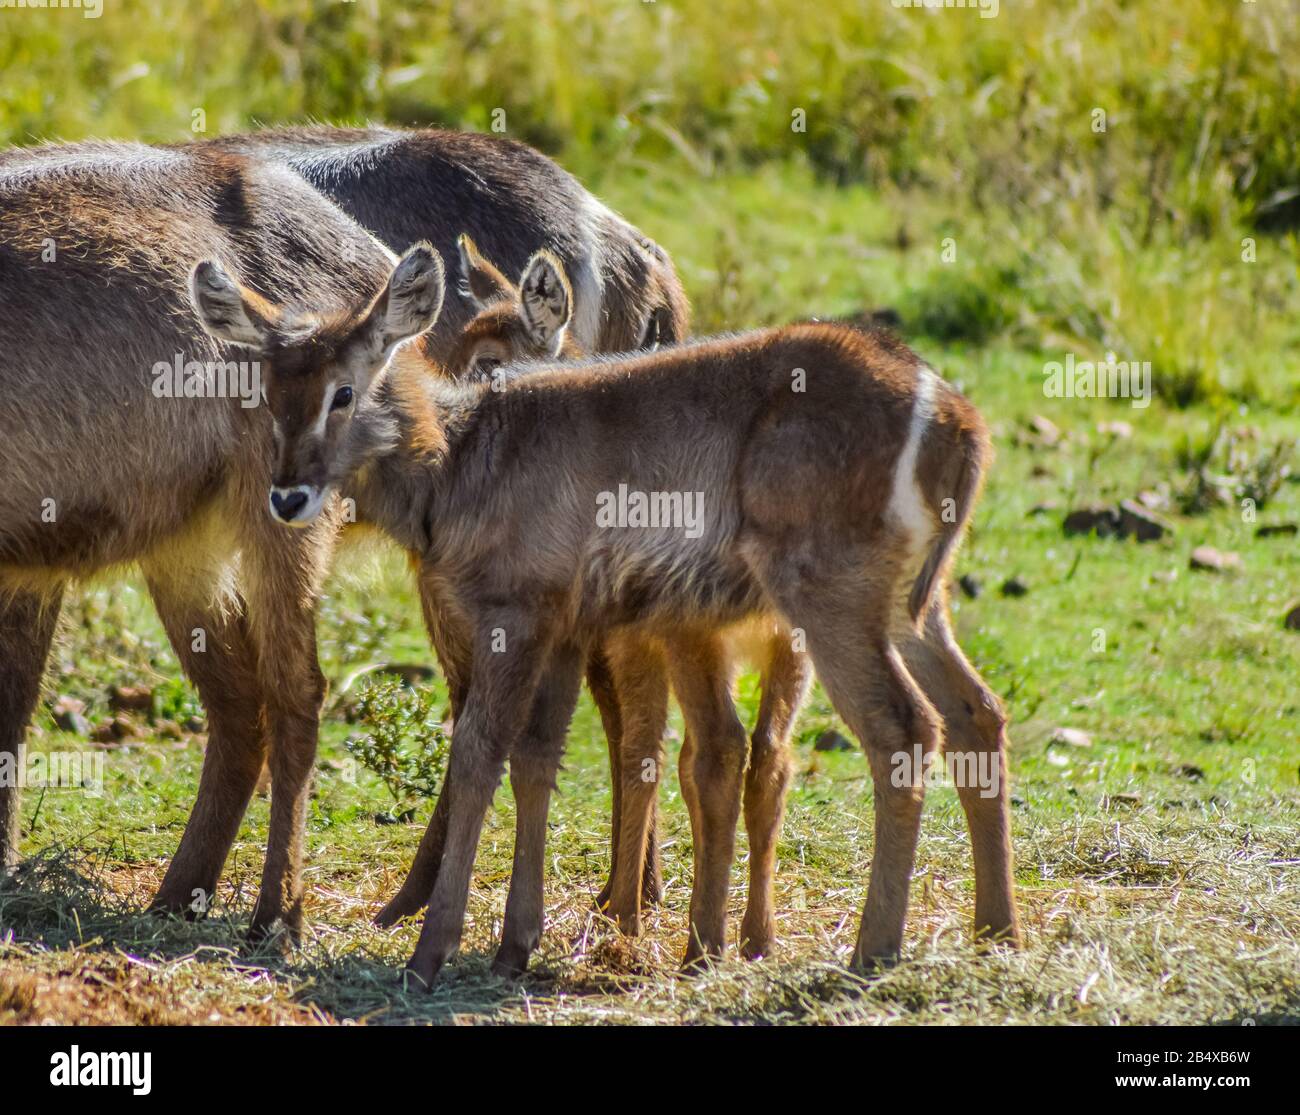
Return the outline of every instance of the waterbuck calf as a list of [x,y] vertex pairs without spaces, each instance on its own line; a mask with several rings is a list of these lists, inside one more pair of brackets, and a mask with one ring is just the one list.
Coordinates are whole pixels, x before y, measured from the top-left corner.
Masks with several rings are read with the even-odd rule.
[[[207,707],[209,736],[196,806],[154,903],[163,908],[197,911],[210,899],[265,759],[273,781],[268,849],[252,929],[263,934],[282,917],[292,932],[300,926],[303,829],[324,681],[316,659],[314,612],[341,516],[286,486],[271,469],[276,442],[294,442],[341,410],[380,441],[393,422],[375,409],[365,388],[399,343],[425,329],[437,313],[424,275],[393,274],[392,254],[289,169],[199,147],[168,151],[134,144],[83,143],[0,154],[0,382],[9,401],[0,423],[0,756],[17,756],[35,702],[65,585],[131,564],[141,567],[171,643]],[[188,291],[185,277],[203,259],[217,259],[246,285],[238,319],[215,308],[227,343],[216,343],[194,318],[192,302],[212,292],[210,272],[199,269]],[[262,400],[262,383],[274,368],[273,381],[337,379],[340,387],[310,415],[281,415],[278,430]],[[16,785],[0,782],[0,860],[11,865],[17,854],[19,806]],[[266,511],[273,483],[281,500],[309,505],[316,519],[302,531],[283,530]],[[250,358],[246,345],[272,306],[282,331]],[[360,300],[373,308],[361,327],[348,311]],[[310,329],[299,328],[288,306],[312,312]],[[352,466],[336,456],[340,477]]]
[[[734,784],[734,775],[703,761],[697,771],[694,738],[731,739],[726,758],[745,764],[745,733],[731,697],[736,662],[746,658],[762,669],[761,698],[744,777],[744,814],[749,840],[749,891],[739,942],[744,956],[768,956],[776,940],[772,890],[776,851],[793,764],[789,737],[810,681],[810,664],[774,617],[762,617],[726,631],[680,624],[651,636],[633,624],[610,632],[601,640],[600,654],[608,665],[621,714],[621,734],[611,760],[614,795],[611,879],[597,901],[626,934],[639,934],[643,860],[652,831],[671,678],[687,726],[679,761],[681,791],[697,833],[696,852],[704,846],[720,849],[711,862],[697,860],[685,963],[725,954],[727,883],[739,800],[726,801],[712,783]],[[568,332],[572,311],[571,289],[560,261],[547,250],[540,251],[527,263],[517,287],[480,253],[467,235],[459,240],[462,280],[473,292],[480,311],[460,336],[446,364],[452,378],[490,380],[508,366],[580,358],[584,354]],[[403,891],[419,887],[426,901],[436,877],[420,857]],[[705,827],[716,834],[711,840],[698,838]]]
[[[326,410],[340,383],[331,373],[269,374],[268,403],[281,425],[280,478],[319,502],[348,465],[359,465],[353,483],[386,531],[422,560],[421,576],[440,603],[444,647],[468,683],[453,733],[445,846],[411,971],[430,982],[459,944],[481,826],[508,759],[517,808],[515,855],[497,967],[519,972],[540,939],[545,831],[550,798],[587,651],[605,633],[632,622],[647,630],[721,628],[771,610],[803,637],[829,698],[868,752],[876,802],[874,859],[855,955],[859,967],[900,953],[928,764],[941,747],[986,761],[967,767],[997,772],[989,786],[958,780],[975,850],[976,933],[1016,940],[1005,763],[1005,719],[997,699],[959,651],[947,622],[942,587],[955,545],[975,503],[990,449],[984,425],[971,405],[900,343],[831,325],[803,325],[710,340],[659,352],[507,377],[503,385],[451,386],[401,357],[388,372],[352,383],[356,409]],[[284,327],[272,310],[213,265],[202,265],[196,310],[215,336],[274,352]],[[702,530],[601,526],[599,511],[621,484],[633,490],[703,493]],[[403,283],[436,283],[442,264],[428,245],[415,245],[395,269]],[[724,758],[734,739],[698,739],[700,761],[726,773],[730,801],[743,765]],[[376,312],[365,305],[329,330],[344,345]]]

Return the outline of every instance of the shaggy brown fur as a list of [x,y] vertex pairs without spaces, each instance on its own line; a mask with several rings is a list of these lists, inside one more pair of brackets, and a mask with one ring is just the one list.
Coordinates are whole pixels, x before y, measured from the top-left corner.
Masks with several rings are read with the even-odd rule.
[[[559,257],[575,288],[575,334],[585,350],[595,352],[629,351],[684,340],[689,334],[689,303],[666,251],[604,205],[556,163],[525,144],[501,136],[434,129],[311,127],[266,130],[198,141],[200,147],[255,155],[288,165],[396,253],[425,239],[446,258],[454,258],[457,235],[464,229],[498,262],[517,275],[537,245],[546,245]],[[470,299],[449,296],[440,320],[422,342],[430,359],[446,360],[450,344],[477,310]]]

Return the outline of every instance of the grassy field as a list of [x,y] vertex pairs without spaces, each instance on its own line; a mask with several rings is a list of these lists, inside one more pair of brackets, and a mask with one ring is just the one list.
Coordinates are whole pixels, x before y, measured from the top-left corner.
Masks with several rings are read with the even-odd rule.
[[[11,934],[0,955],[0,1018],[22,1021],[930,1021],[1259,1022],[1300,1020],[1300,809],[1295,738],[1300,637],[1280,623],[1300,580],[1295,537],[1260,538],[1232,507],[1194,518],[1171,514],[1176,533],[1155,544],[1062,536],[1060,511],[1029,512],[1044,502],[1120,498],[1180,477],[1174,461],[1177,438],[1203,431],[1208,415],[1102,404],[1026,402],[1034,362],[1018,351],[931,352],[996,418],[1000,458],[960,567],[985,589],[955,603],[959,637],[1012,711],[1015,843],[1028,946],[1020,955],[977,956],[965,939],[973,893],[964,823],[952,788],[930,790],[903,966],[866,982],[845,974],[870,862],[871,791],[862,755],[814,752],[811,741],[837,722],[819,691],[799,723],[798,773],[779,859],[780,955],[754,965],[735,959],[701,978],[677,978],[689,891],[690,830],[672,778],[665,789],[668,897],[639,942],[624,941],[590,907],[608,865],[608,779],[598,721],[585,697],[573,729],[549,839],[548,928],[533,974],[517,985],[487,973],[508,881],[513,819],[509,789],[499,792],[477,865],[465,951],[433,993],[400,991],[397,979],[418,927],[377,932],[367,920],[401,880],[424,822],[388,824],[397,805],[371,772],[352,763],[343,742],[363,727],[328,719],[310,822],[311,941],[292,961],[242,955],[240,938],[259,872],[268,806],[255,802],[208,921],[164,924],[138,916],[178,839],[197,780],[203,736],[141,721],[126,740],[106,748],[103,796],[60,790],[28,793],[27,865],[20,886],[0,893],[0,921]],[[104,697],[113,683],[157,685],[157,720],[176,722],[196,714],[146,601],[134,587],[91,592],[70,612],[50,691],[87,700],[92,722],[110,718]],[[401,562],[371,555],[336,580],[320,624],[327,671],[336,683],[360,663],[430,661]],[[1241,552],[1244,567],[1235,576],[1189,570],[1190,549],[1203,543]],[[1259,522],[1300,518],[1300,487],[1287,483]],[[1024,433],[1033,413],[1053,419],[1064,436],[1055,448],[1036,447]],[[84,741],[56,731],[46,710],[35,733],[34,748],[85,748]],[[1060,726],[1091,733],[1088,749],[1050,742]],[[1098,422],[1132,420],[1131,440],[1097,432]],[[735,875],[733,934],[744,894],[743,843]],[[1002,597],[998,586],[1015,575],[1029,593]],[[741,686],[752,716],[755,684]],[[1266,440],[1276,424],[1258,415]]]
[[[805,317],[893,310],[909,343],[976,401],[993,425],[999,455],[957,571],[982,586],[977,597],[953,592],[958,638],[1010,709],[1017,874],[1026,950],[978,955],[966,939],[974,889],[963,817],[951,786],[929,790],[902,965],[865,981],[846,973],[871,859],[871,786],[862,754],[814,751],[816,737],[839,725],[819,689],[798,723],[797,772],[777,869],[778,956],[679,978],[690,882],[690,828],[672,776],[663,791],[667,897],[639,941],[624,941],[590,906],[608,868],[609,777],[597,717],[583,696],[550,821],[546,936],[528,979],[510,984],[488,974],[510,863],[514,802],[500,790],[479,853],[464,949],[432,993],[398,986],[419,926],[375,931],[368,920],[403,877],[430,809],[393,824],[405,807],[344,746],[366,728],[330,702],[309,826],[310,940],[289,960],[242,949],[266,835],[267,801],[254,801],[209,918],[193,925],[139,916],[181,834],[202,761],[202,716],[144,596],[134,584],[83,587],[68,611],[31,741],[33,752],[102,750],[103,793],[29,790],[24,800],[26,866],[0,894],[0,1022],[1078,1022],[1101,1023],[1300,1022],[1300,635],[1282,620],[1300,601],[1300,536],[1258,528],[1300,522],[1300,486],[1288,470],[1300,403],[1300,251],[1286,190],[1294,185],[1300,29],[1287,5],[1004,3],[999,19],[831,2],[811,21],[800,4],[627,5],[596,0],[495,10],[445,3],[409,10],[387,5],[197,3],[188,11],[108,0],[102,21],[4,13],[0,137],[185,137],[200,106],[209,132],[313,115],[490,126],[492,107],[505,107],[510,132],[543,145],[675,255],[703,331]],[[431,663],[410,583],[394,554],[345,559],[322,608],[321,652],[335,691],[355,668],[373,662]],[[1106,356],[1152,362],[1152,404],[1044,396],[1044,364]],[[1152,543],[1063,533],[1067,512],[1142,494],[1173,529]],[[93,729],[110,722],[109,690],[127,684],[153,689],[151,713],[128,715],[102,746],[55,726],[60,698],[78,698]],[[1235,571],[1193,571],[1191,551],[1204,545],[1241,556]],[[733,936],[745,894],[743,837],[733,888]],[[1089,733],[1090,747],[1059,742],[1062,727]],[[756,681],[746,676],[741,697],[752,723]],[[1108,111],[1108,131],[1090,130],[1094,107]],[[803,106],[808,130],[791,132],[791,110]]]

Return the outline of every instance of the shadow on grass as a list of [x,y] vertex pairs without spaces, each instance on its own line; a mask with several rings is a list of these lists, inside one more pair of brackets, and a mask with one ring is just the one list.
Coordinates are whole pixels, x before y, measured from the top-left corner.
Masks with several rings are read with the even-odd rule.
[[[487,1022],[503,1011],[525,1007],[528,999],[544,994],[555,981],[544,964],[522,981],[510,981],[491,974],[489,953],[462,952],[429,990],[404,973],[405,940],[391,935],[358,944],[344,932],[309,936],[299,950],[285,956],[274,940],[254,946],[245,939],[246,916],[239,910],[224,911],[193,920],[146,912],[132,899],[106,887],[99,865],[83,851],[54,846],[32,855],[0,882],[0,943],[8,941],[54,951],[73,950],[87,956],[123,953],[157,962],[193,959],[225,968],[230,975],[264,974],[281,986],[288,1000],[339,1020],[375,1024],[452,1024],[469,1018]],[[566,980],[565,995],[601,994],[609,990],[605,981],[592,980],[589,989]],[[330,946],[343,941],[346,953],[331,954]]]
[[121,950],[168,959],[210,949],[234,954],[244,945],[234,917],[212,916],[191,921],[180,917],[150,913],[104,884],[101,867],[85,852],[56,845],[30,856],[6,876],[0,876],[0,936],[50,949]]

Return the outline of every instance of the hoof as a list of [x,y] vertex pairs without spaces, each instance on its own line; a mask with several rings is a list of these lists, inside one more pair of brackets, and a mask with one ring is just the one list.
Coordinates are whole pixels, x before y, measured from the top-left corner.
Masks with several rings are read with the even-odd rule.
[[997,946],[1017,950],[1024,947],[1019,926],[1016,922],[995,929],[988,926],[977,928],[974,934],[974,940],[977,945],[984,946]]
[[272,917],[261,917],[255,909],[253,919],[245,935],[245,941],[249,948],[258,952],[270,952],[287,957],[302,941],[302,921],[300,909]]
[[680,969],[683,975],[694,975],[701,974],[712,968],[714,964],[724,959],[725,949],[721,948],[706,949],[693,944],[687,950],[683,958]]
[[494,975],[507,979],[514,980],[521,978],[526,972],[532,949],[519,946],[508,946],[503,944],[498,951],[490,967]]
[[144,910],[147,915],[158,918],[176,918],[191,922],[196,921],[200,915],[191,905],[177,903],[156,897]]
[[606,918],[614,923],[621,935],[634,938],[640,936],[642,932],[642,926],[639,907],[628,910],[607,903],[599,908]]
[[740,953],[747,960],[756,960],[773,954],[776,942],[775,924],[772,918],[747,917],[742,920]]
[[408,962],[401,975],[401,982],[404,989],[409,990],[432,990],[442,966],[440,962],[430,959],[426,960],[416,955]]
[[851,966],[851,970],[857,974],[867,976],[880,974],[896,966],[900,960],[900,953],[896,951],[886,951],[877,953],[869,953],[855,952]]

